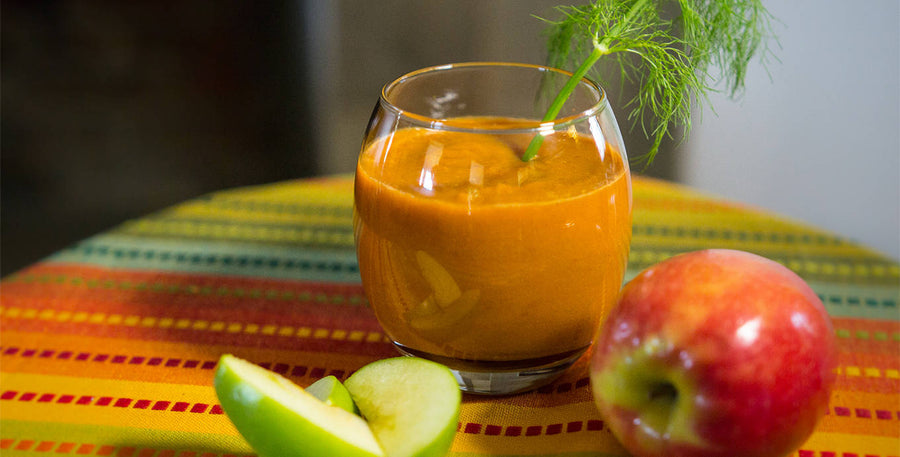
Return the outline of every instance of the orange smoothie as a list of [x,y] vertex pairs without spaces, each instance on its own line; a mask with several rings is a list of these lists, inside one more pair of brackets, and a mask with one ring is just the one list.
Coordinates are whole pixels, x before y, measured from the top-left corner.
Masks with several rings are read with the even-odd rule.
[[628,167],[618,150],[570,130],[547,136],[535,158],[525,163],[519,158],[531,139],[529,134],[492,134],[488,129],[514,127],[518,121],[495,118],[459,118],[446,123],[483,129],[478,133],[418,128],[400,129],[390,136],[376,140],[361,153],[356,174],[354,225],[361,276],[369,302],[390,339],[413,352],[476,362],[510,362],[553,357],[587,348],[601,320],[614,303],[623,279],[631,236],[631,188]]

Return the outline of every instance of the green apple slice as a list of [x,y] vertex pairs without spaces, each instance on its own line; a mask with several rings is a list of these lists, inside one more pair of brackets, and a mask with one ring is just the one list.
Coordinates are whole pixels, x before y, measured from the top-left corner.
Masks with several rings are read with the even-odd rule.
[[240,433],[260,457],[303,456],[326,456],[383,457],[384,453],[365,420],[342,407],[329,405],[285,378],[242,359],[226,354],[221,357],[214,379],[214,386],[222,408]]
[[342,383],[334,376],[329,375],[316,381],[305,389],[309,393],[321,401],[330,406],[335,406],[358,415],[359,411],[352,399],[349,393]]
[[431,457],[442,456],[449,450],[456,432],[461,400],[461,394],[456,380],[448,368],[437,363],[414,357],[399,357],[376,361],[363,367],[350,376],[345,382],[345,386],[388,457]]

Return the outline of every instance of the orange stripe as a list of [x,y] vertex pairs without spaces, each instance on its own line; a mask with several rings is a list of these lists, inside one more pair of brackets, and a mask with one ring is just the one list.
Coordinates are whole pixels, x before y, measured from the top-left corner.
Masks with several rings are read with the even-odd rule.
[[[88,454],[147,457],[251,457],[253,456],[231,453],[200,452],[184,450],[180,451],[158,447],[145,447],[101,445],[96,443],[80,443],[64,441],[39,441],[30,439],[14,438],[0,439],[0,449],[45,452],[55,451],[55,453],[84,455]],[[831,450],[825,450],[813,449],[805,446],[787,457],[831,457],[846,456],[887,457],[891,454],[853,453]],[[499,427],[499,434],[506,435],[508,429],[510,434],[522,436],[522,431],[513,427],[505,428],[498,426],[467,423],[459,427],[463,434],[479,426],[485,435],[496,435]],[[588,421],[578,421],[559,425],[560,433],[575,433],[583,430],[589,432],[601,432],[601,425]]]
[[900,392],[900,359],[892,355],[883,354],[840,352],[839,357],[838,377],[835,388],[839,390],[893,394]]
[[877,354],[888,355],[896,358],[900,356],[900,321],[881,321],[865,319],[843,318],[833,318],[832,322],[836,332],[839,349],[843,351],[864,354]]
[[236,436],[237,432],[216,405],[218,401],[212,386],[194,386],[181,384],[89,378],[79,378],[68,376],[51,376],[35,374],[11,374],[3,373],[0,400],[4,420],[28,422],[45,421],[51,417],[54,424],[77,424],[101,427],[107,426],[207,433]]
[[253,324],[260,327],[270,324],[281,326],[359,330],[375,330],[379,328],[372,312],[367,308],[342,307],[307,303],[266,303],[251,299],[242,299],[224,303],[214,297],[198,297],[186,303],[161,297],[155,300],[136,301],[124,296],[121,301],[102,300],[97,297],[83,296],[69,296],[65,301],[51,298],[27,297],[5,294],[1,311],[4,318],[20,321],[39,320],[49,323],[70,324],[88,323],[139,328],[183,329],[186,321],[194,329],[210,327],[210,331],[222,331],[227,333],[254,332]]
[[828,412],[817,427],[817,431],[828,432],[835,432],[874,436],[897,437],[900,429],[900,412],[896,394],[883,394],[867,392],[854,392],[842,390],[834,390],[831,396]]
[[896,457],[900,448],[900,441],[895,437],[875,437],[865,434],[861,435],[837,432],[820,432],[812,435],[801,447],[797,452],[790,454],[791,457]]
[[[239,346],[277,347],[313,350],[329,350],[377,355],[393,354],[370,309],[359,306],[334,305],[334,297],[361,296],[361,288],[356,286],[316,284],[293,281],[280,281],[167,273],[127,272],[116,273],[100,268],[78,268],[71,266],[44,266],[28,272],[41,287],[22,281],[5,281],[2,295],[2,317],[6,327],[28,332],[50,332],[163,341],[179,341],[201,343],[227,343]],[[245,291],[239,296],[225,297],[217,293],[202,293],[214,283],[231,291]],[[76,277],[80,277],[78,285],[55,282],[54,278]],[[284,300],[285,286],[301,301]],[[140,290],[135,284],[160,284],[158,289]],[[340,303],[353,303],[352,297]],[[171,290],[186,292],[181,296]]]

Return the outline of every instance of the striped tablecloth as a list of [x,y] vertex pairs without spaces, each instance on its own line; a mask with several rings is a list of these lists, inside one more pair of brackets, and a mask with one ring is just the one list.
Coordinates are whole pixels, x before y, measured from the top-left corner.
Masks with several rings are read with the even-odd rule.
[[[396,355],[365,303],[359,281],[352,236],[352,179],[341,175],[218,192],[124,224],[71,247],[6,278],[0,283],[0,451],[4,456],[61,454],[136,457],[226,457],[252,454],[219,407],[211,384],[218,355],[229,351],[283,374],[303,387],[330,373],[342,379],[369,361]],[[840,350],[839,375],[829,412],[813,435],[794,456],[900,456],[900,269],[896,263],[838,237],[749,207],[705,196],[668,183],[636,177],[634,181],[634,235],[627,277],[673,254],[715,246],[751,251],[781,262],[805,278],[822,299],[834,319]],[[504,398],[465,397],[452,456],[523,455],[586,456],[625,456],[593,406],[585,357],[555,383],[536,392]]]

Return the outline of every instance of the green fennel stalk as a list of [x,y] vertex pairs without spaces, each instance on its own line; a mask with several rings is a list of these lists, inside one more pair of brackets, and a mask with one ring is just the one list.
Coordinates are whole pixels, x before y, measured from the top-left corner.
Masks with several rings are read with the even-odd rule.
[[[766,52],[765,42],[771,35],[770,16],[759,0],[595,0],[588,5],[556,7],[563,19],[548,22],[548,66],[560,68],[578,64],[571,77],[553,100],[542,121],[547,122],[556,118],[579,81],[591,71],[599,60],[607,56],[615,60],[623,79],[636,82],[639,91],[625,106],[630,109],[627,118],[642,129],[653,141],[648,152],[639,156],[649,164],[673,125],[681,126],[686,137],[691,127],[691,106],[693,102],[702,103],[716,82],[724,82],[731,97],[742,91],[748,63],[761,49]],[[522,156],[523,162],[534,158],[544,138],[537,134]],[[712,67],[719,69],[717,74],[710,73]]]

